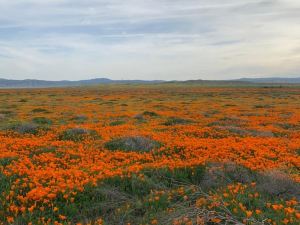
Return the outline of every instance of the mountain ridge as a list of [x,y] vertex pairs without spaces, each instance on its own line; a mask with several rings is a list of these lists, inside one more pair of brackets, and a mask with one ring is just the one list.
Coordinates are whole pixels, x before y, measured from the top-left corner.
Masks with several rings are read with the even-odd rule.
[[300,77],[289,78],[279,77],[269,77],[267,78],[245,78],[235,79],[238,81],[252,82],[257,83],[282,83],[280,84],[289,83],[300,83]]
[[0,88],[24,88],[45,87],[59,87],[78,86],[87,85],[108,84],[123,84],[130,83],[137,84],[154,83],[158,83],[163,82],[165,81],[155,80],[113,80],[106,78],[97,78],[82,80],[73,81],[67,80],[52,81],[35,79],[28,79],[20,80],[8,79],[0,78]]
[[28,79],[20,80],[0,78],[0,88],[22,88],[57,87],[62,87],[83,86],[87,85],[110,84],[147,84],[170,83],[198,84],[217,85],[234,85],[272,84],[300,84],[300,77],[291,78],[275,77],[270,77],[268,78],[245,78],[226,80],[204,80],[200,79],[194,80],[176,81],[152,80],[114,80],[107,78],[97,78],[81,80],[74,81],[66,80],[50,81],[46,80],[32,79]]

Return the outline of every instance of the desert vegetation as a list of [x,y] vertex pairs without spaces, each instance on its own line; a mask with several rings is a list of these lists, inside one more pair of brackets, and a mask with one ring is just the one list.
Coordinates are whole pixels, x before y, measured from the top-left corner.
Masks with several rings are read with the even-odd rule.
[[299,224],[300,218],[299,204],[300,198],[300,89],[296,87],[212,87],[164,84],[160,85],[113,85],[92,87],[0,90],[0,224],[101,224],[105,225],[124,224],[128,225],[153,224],[187,225],[218,224]]

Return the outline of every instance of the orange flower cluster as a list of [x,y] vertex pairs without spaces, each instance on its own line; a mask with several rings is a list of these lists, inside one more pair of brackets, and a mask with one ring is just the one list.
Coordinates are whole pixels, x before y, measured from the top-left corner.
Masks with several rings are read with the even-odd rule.
[[[265,202],[265,200],[260,198],[260,194],[256,191],[254,182],[251,186],[240,183],[229,185],[224,189],[205,197],[198,198],[195,204],[197,208],[202,208],[206,207],[211,210],[221,211],[225,209],[229,209],[233,212],[235,217],[247,218],[242,221],[246,224],[252,224],[256,222],[261,222],[262,218],[268,221],[268,223],[273,225],[280,224],[297,224],[300,218],[300,213],[298,209],[299,202],[294,199],[283,201],[285,200],[279,199],[276,203]],[[273,220],[269,217],[276,213],[276,220]],[[262,214],[266,214],[263,217]]]
[[[6,119],[0,123],[4,126],[17,121],[31,122],[33,118],[47,118],[53,122],[45,129],[41,129],[36,135],[11,129],[1,129],[0,134],[0,160],[11,160],[8,164],[0,164],[0,172],[10,179],[10,189],[2,193],[4,209],[0,214],[5,215],[7,222],[12,223],[16,216],[50,207],[56,213],[59,221],[68,220],[65,216],[60,214],[54,203],[56,198],[63,198],[67,202],[72,202],[78,193],[84,190],[87,184],[95,185],[101,180],[115,176],[129,176],[146,168],[176,167],[190,167],[211,162],[235,162],[254,170],[267,170],[277,168],[284,169],[295,181],[300,181],[299,169],[300,165],[300,115],[299,104],[300,90],[296,88],[265,90],[261,88],[240,88],[158,87],[154,86],[133,88],[124,86],[95,88],[24,90],[2,90],[0,100],[7,108],[2,113]],[[111,151],[105,148],[105,143],[113,139],[126,136],[143,136],[154,140],[162,144],[160,148],[149,152],[135,151]],[[71,140],[61,140],[58,135],[70,128],[78,128],[95,131],[100,138],[86,138],[78,142]],[[275,205],[270,208],[290,213],[292,209]],[[244,209],[249,218],[255,212]],[[117,125],[109,125],[115,121],[123,121]],[[143,112],[154,112],[154,116]],[[231,191],[223,195],[232,195]],[[20,102],[20,95],[25,101]],[[174,118],[182,119],[177,122]],[[166,123],[170,119],[175,121]]]

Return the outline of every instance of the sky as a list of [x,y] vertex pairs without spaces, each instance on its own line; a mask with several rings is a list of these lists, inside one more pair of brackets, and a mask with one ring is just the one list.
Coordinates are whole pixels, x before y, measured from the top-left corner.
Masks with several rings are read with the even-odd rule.
[[15,79],[76,80],[103,77],[114,79],[175,80],[202,79],[234,79],[244,77],[295,77],[300,76],[300,0],[125,0],[0,0],[0,78]]

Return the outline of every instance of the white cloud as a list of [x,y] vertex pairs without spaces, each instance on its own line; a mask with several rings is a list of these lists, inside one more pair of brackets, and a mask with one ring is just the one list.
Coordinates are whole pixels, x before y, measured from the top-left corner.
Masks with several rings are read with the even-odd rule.
[[234,78],[242,76],[271,76],[282,75],[293,76],[300,75],[299,63],[300,59],[299,51],[300,47],[300,2],[296,0],[247,0],[243,1],[225,0],[130,0],[126,1],[116,0],[93,0],[89,1],[69,0],[54,0],[50,1],[28,0],[0,0],[0,74],[9,78],[36,78],[53,80],[62,79],[81,79],[104,76],[116,79],[217,79]]

